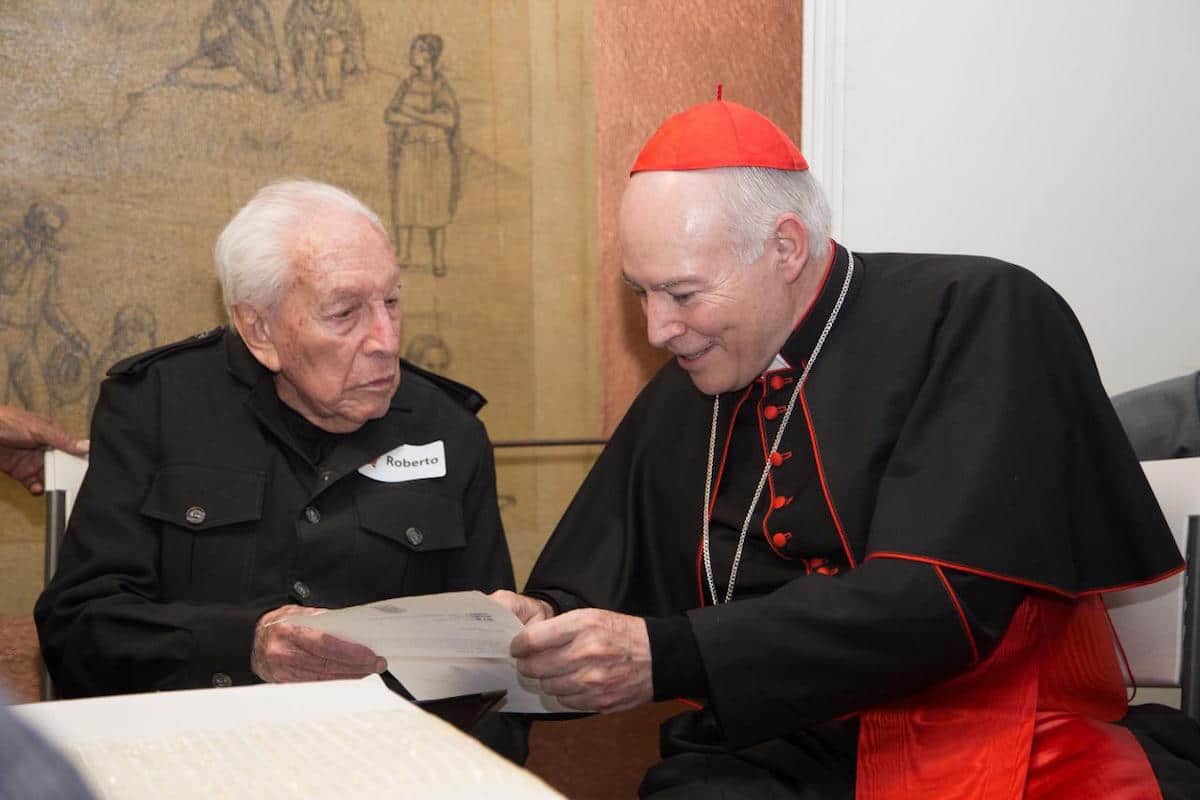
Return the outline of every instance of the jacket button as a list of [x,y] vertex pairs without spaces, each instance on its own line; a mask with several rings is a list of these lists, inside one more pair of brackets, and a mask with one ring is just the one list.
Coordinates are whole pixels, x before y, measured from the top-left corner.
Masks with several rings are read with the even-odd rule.
[[217,672],[212,675],[211,683],[213,687],[222,688],[232,686],[232,680],[229,674],[221,672]]
[[415,547],[419,546],[423,541],[423,533],[418,529],[414,527],[410,527],[405,531],[405,535],[410,544]]
[[311,589],[303,582],[298,580],[293,583],[292,588],[294,595],[301,600],[307,600],[311,595]]
[[307,521],[312,524],[316,524],[320,522],[321,516],[319,512],[315,507],[310,506],[305,508],[304,515]]
[[773,406],[767,406],[763,411],[763,417],[768,421],[776,419],[779,413],[779,407],[771,405]]
[[188,523],[195,525],[202,524],[206,519],[207,515],[205,509],[199,506],[190,506],[185,513],[185,518]]
[[319,476],[322,482],[327,483],[332,479],[333,475],[333,470],[322,470]]

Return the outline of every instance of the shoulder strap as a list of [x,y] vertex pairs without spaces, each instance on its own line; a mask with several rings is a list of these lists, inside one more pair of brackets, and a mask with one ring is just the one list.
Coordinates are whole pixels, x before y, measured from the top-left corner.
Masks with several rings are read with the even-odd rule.
[[124,359],[118,362],[108,370],[107,375],[111,377],[132,375],[141,372],[155,362],[172,354],[204,346],[209,346],[221,341],[227,328],[221,326],[194,335],[182,340],[158,347]]
[[475,414],[486,405],[487,399],[474,389],[466,385],[416,366],[407,360],[402,358],[400,360],[402,370],[411,372],[425,379],[443,391],[469,411]]

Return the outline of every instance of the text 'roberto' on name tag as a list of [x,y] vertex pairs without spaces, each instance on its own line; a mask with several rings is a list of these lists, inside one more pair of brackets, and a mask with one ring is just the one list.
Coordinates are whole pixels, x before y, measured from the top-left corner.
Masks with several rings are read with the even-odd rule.
[[358,472],[372,479],[383,482],[400,482],[446,476],[446,461],[444,444],[441,439],[424,445],[403,444],[360,467]]

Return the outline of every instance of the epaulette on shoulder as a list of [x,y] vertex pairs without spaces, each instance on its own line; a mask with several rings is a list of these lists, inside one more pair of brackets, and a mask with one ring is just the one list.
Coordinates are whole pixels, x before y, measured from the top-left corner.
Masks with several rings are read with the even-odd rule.
[[139,373],[155,362],[171,354],[204,346],[209,346],[222,340],[226,328],[222,326],[196,334],[185,339],[161,346],[121,360],[111,367],[106,374],[111,377],[116,376],[125,376]]
[[487,401],[485,397],[474,389],[466,385],[424,369],[413,364],[405,359],[401,358],[402,371],[408,371],[420,376],[436,386],[474,415],[486,405]]

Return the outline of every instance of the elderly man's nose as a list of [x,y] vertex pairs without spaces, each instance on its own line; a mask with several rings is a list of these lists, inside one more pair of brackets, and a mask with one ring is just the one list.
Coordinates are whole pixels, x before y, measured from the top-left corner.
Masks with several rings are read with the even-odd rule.
[[400,346],[399,339],[401,323],[399,311],[390,311],[385,305],[381,305],[373,314],[370,328],[365,343],[369,353],[378,353],[390,356],[399,354]]
[[652,296],[647,298],[644,306],[647,322],[647,337],[650,344],[657,348],[665,348],[670,341],[684,332],[685,327],[674,311],[668,304]]

